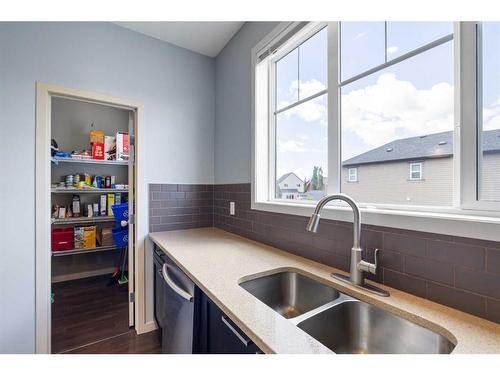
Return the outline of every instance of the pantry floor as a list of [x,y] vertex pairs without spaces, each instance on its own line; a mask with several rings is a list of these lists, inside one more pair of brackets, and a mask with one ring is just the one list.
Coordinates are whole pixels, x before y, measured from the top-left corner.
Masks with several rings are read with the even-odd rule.
[[128,325],[128,286],[107,285],[110,276],[101,276],[57,283],[51,286],[55,294],[52,306],[52,353],[91,353],[96,354],[143,353],[161,353],[161,345],[158,333],[154,332],[138,335]]

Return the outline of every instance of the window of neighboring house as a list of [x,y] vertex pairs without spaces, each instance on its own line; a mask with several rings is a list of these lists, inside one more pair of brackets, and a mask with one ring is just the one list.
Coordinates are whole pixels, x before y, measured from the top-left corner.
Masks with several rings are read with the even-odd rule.
[[[274,180],[278,181],[282,176],[292,172],[301,178],[311,182],[312,190],[319,190],[326,194],[326,186],[323,179],[327,174],[327,62],[327,27],[306,32],[297,40],[291,43],[275,54],[279,55],[270,63],[271,71],[275,77],[275,92],[270,94],[273,99],[272,117],[274,138],[272,142],[273,153],[275,153]],[[306,191],[299,199],[311,199]]]
[[422,163],[411,163],[410,166],[410,170],[409,175],[410,180],[422,180]]
[[286,183],[285,182],[284,187],[288,187],[288,184]]
[[357,168],[349,168],[348,171],[348,182],[356,182],[358,181],[357,172]]

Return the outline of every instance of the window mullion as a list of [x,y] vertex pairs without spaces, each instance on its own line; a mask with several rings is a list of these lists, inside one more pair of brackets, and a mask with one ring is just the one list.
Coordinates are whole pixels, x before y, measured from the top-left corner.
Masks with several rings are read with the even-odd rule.
[[327,194],[340,193],[341,175],[341,148],[340,125],[340,88],[339,84],[340,80],[340,57],[339,53],[340,29],[338,22],[330,22],[328,25],[328,90],[328,149],[328,185]]
[[454,152],[455,205],[465,208],[475,208],[477,200],[477,76],[476,26],[476,22],[458,22],[455,27],[456,36],[455,41],[455,117]]

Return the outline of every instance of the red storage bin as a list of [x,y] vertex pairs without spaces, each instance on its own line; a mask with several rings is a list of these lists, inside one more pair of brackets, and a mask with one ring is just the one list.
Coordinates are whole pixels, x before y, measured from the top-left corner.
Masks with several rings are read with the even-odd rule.
[[52,251],[57,251],[72,250],[74,247],[74,232],[73,228],[57,228],[52,230]]

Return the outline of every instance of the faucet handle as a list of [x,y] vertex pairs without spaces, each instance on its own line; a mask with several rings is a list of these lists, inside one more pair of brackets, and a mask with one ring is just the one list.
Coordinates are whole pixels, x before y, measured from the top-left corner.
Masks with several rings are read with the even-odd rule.
[[374,265],[373,274],[377,274],[376,273],[378,269],[378,265],[379,251],[380,251],[377,247],[374,251]]

